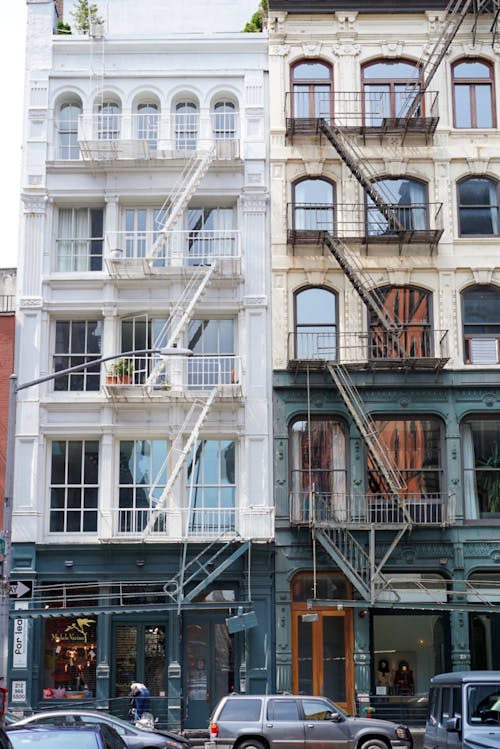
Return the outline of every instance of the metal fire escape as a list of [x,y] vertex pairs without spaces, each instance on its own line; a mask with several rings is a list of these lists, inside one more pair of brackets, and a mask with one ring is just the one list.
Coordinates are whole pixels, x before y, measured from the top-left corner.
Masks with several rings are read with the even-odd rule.
[[[342,398],[361,434],[374,464],[385,481],[393,500],[398,508],[398,522],[393,529],[395,533],[382,558],[377,560],[375,554],[375,523],[370,526],[368,549],[356,539],[352,532],[341,522],[326,524],[316,523],[313,514],[312,521],[313,541],[318,540],[327,552],[346,574],[365,600],[374,602],[379,594],[392,588],[382,573],[383,567],[401,539],[414,522],[405,502],[404,494],[405,484],[398,469],[392,465],[378,437],[376,426],[368,413],[346,367],[338,361],[328,361],[327,368]],[[410,121],[418,115],[423,97],[447,51],[469,12],[475,13],[474,34],[480,14],[493,13],[492,32],[495,37],[500,7],[498,0],[450,0],[445,10],[440,34],[426,60],[420,63],[421,79],[414,89],[407,92],[406,111],[400,114],[403,125],[401,129],[402,143],[410,127]],[[316,119],[316,132],[327,139],[386,221],[390,230],[396,233],[404,233],[406,229],[388,200],[376,186],[376,174],[364,156],[363,152],[349,135],[349,129],[338,122],[328,121],[324,116]],[[401,328],[384,307],[383,301],[358,259],[345,242],[327,231],[322,231],[321,239],[346,275],[357,293],[388,334],[392,333],[396,350],[404,359],[405,355],[400,338]]]

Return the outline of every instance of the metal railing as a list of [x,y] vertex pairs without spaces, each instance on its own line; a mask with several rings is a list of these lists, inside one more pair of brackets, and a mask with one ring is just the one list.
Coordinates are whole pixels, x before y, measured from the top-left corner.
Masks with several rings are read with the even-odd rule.
[[112,510],[114,536],[141,536],[155,512],[154,522],[149,529],[149,533],[152,537],[159,536],[172,539],[216,538],[230,534],[236,535],[237,511],[234,507],[221,508],[197,507],[189,511],[185,508],[166,508],[158,510],[151,508],[116,508]]
[[[161,358],[160,354],[123,357],[104,367],[104,382],[108,386],[140,388],[177,393],[212,389],[219,386],[234,386],[236,390],[241,383],[242,375],[241,357],[233,355],[217,355],[169,356],[163,367],[158,369],[157,365]],[[150,377],[155,371],[159,372],[155,378]]]
[[[364,526],[368,524],[383,525],[400,524],[407,521],[403,516],[402,507],[406,508],[411,522],[417,525],[446,525],[453,524],[455,517],[455,494],[440,492],[399,493],[397,497],[393,494],[358,494],[317,489],[312,490],[290,490],[290,522],[295,525],[321,525],[326,527],[335,525]],[[332,474],[323,478],[324,483],[329,477],[332,487],[335,477],[332,472],[324,472]]]
[[389,221],[376,206],[361,202],[352,204],[333,204],[289,203],[287,207],[289,240],[293,243],[317,241],[318,233],[326,232],[345,241],[356,241],[364,244],[403,241],[410,243],[434,243],[438,241],[444,229],[442,210],[442,203],[417,202],[404,204],[386,203],[386,207],[401,229],[392,228]]
[[78,116],[77,143],[79,147],[66,148],[59,143],[56,150],[57,158],[68,159],[82,158],[86,159],[131,158],[150,158],[181,157],[184,152],[188,158],[193,151],[206,148],[209,143],[216,142],[216,158],[239,158],[239,113],[204,112],[170,113],[132,113],[104,112]]
[[411,130],[417,126],[423,133],[430,133],[434,131],[439,118],[438,107],[438,92],[427,90],[422,96],[418,109],[412,113],[411,108],[418,87],[407,88],[392,95],[385,87],[367,84],[363,91],[335,92],[317,90],[312,95],[310,91],[286,92],[285,114],[295,127],[295,132],[306,131],[314,132],[315,122],[320,118],[337,127],[354,128],[360,132],[370,133],[370,129],[377,134],[385,132],[406,132],[408,118]]
[[425,360],[433,361],[438,360],[443,362],[449,358],[448,331],[436,330],[425,323],[402,324],[395,330],[385,330],[380,327],[367,331],[339,332],[336,329],[310,332],[298,332],[288,333],[288,361],[325,361],[339,362],[347,365],[368,363],[374,366],[401,362],[425,364]]
[[[240,245],[241,231],[234,229],[198,230],[169,231],[168,236],[164,236],[158,231],[127,231],[111,232],[106,235],[106,251],[109,258],[122,261],[152,258],[152,267],[164,267],[202,265],[210,264],[214,259],[230,258],[234,259],[239,258],[241,253]],[[152,255],[153,246],[156,254]]]

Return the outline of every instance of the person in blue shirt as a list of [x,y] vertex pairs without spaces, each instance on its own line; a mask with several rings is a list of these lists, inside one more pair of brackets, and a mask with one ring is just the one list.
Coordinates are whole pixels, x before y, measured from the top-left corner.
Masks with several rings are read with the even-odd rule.
[[149,711],[150,703],[150,693],[148,689],[144,684],[137,682],[133,682],[130,686],[130,692],[129,696],[133,710],[134,720],[141,720],[143,713],[144,713]]

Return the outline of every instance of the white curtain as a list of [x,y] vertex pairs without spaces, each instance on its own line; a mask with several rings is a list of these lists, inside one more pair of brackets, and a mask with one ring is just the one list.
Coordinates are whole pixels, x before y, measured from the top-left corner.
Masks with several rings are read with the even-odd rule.
[[470,425],[465,424],[463,428],[463,448],[464,470],[464,482],[463,486],[464,492],[464,508],[465,518],[470,520],[479,518],[479,511],[475,471],[475,460],[472,430]]
[[420,207],[416,208],[412,208],[411,213],[412,219],[408,227],[419,230],[425,230],[427,221],[426,218],[426,208],[423,204],[425,201],[425,191],[421,183],[414,181],[409,181],[409,193],[411,206],[416,205]]
[[58,214],[58,229],[57,252],[57,270],[63,272],[72,271],[72,266],[71,260],[72,252],[72,221],[73,213],[72,209],[64,209],[60,208]]
[[343,521],[347,520],[346,513],[346,494],[347,490],[346,481],[346,442],[344,432],[340,424],[333,423],[332,428],[333,488],[333,509],[335,517],[338,521]]

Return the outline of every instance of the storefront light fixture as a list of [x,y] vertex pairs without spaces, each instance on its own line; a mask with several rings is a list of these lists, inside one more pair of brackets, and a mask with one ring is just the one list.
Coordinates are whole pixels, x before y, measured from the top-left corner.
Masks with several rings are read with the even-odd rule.
[[64,565],[65,567],[69,568],[73,567],[74,563],[73,560],[65,560]]

